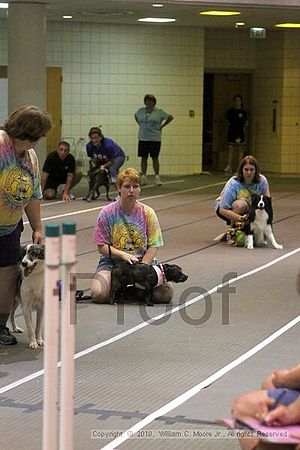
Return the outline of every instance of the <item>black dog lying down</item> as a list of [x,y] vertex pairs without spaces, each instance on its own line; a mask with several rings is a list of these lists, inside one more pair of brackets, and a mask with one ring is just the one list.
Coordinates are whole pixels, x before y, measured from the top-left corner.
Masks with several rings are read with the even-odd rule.
[[99,187],[104,185],[106,189],[106,196],[107,200],[111,200],[109,196],[109,188],[110,180],[109,175],[107,169],[100,170],[100,167],[102,163],[100,159],[96,157],[90,158],[88,176],[89,180],[89,190],[87,194],[83,199],[89,202],[99,197],[100,196]]
[[111,298],[110,303],[113,304],[118,302],[118,296],[123,294],[128,286],[133,286],[136,284],[142,285],[145,289],[143,297],[145,302],[148,306],[153,306],[152,292],[155,287],[167,281],[172,281],[176,283],[185,282],[189,277],[183,273],[181,268],[177,265],[161,264],[157,266],[153,266],[142,263],[137,263],[131,264],[123,260],[120,264],[113,268],[111,272]]

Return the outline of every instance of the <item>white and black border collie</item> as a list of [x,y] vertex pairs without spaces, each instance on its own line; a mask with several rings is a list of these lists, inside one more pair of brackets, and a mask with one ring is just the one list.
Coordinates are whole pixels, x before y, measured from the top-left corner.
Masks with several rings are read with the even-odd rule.
[[[24,332],[21,328],[17,326],[15,319],[15,313],[18,306],[21,305],[26,325],[29,341],[29,347],[33,349],[43,346],[43,341],[41,333],[42,329],[43,321],[44,303],[43,299],[44,289],[44,245],[33,244],[29,244],[21,248],[19,258],[19,270],[16,289],[16,296],[10,312],[10,319],[12,326],[13,332],[20,333]],[[36,309],[36,326],[34,330],[32,319],[32,311]]]
[[269,245],[276,249],[283,249],[283,245],[278,244],[275,239],[272,228],[273,214],[271,198],[266,196],[253,193],[251,196],[251,205],[249,213],[249,220],[245,226],[244,229],[246,235],[245,246],[248,249],[252,249],[256,246]]

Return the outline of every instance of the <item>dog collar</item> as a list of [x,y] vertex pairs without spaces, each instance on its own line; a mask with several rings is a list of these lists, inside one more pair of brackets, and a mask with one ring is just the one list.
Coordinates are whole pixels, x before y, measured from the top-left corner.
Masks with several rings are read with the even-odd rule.
[[156,285],[155,287],[159,286],[160,285],[165,283],[165,277],[164,270],[162,264],[158,264],[160,265],[153,266],[153,267],[156,272],[158,280]]

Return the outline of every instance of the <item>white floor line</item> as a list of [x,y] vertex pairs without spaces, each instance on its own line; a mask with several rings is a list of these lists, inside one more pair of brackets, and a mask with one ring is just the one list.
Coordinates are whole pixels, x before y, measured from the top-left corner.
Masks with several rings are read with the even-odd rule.
[[[300,247],[279,257],[272,261],[231,279],[225,283],[217,285],[205,293],[198,296],[164,313],[158,315],[146,322],[143,322],[132,328],[109,339],[79,352],[74,355],[74,359],[77,359],[124,338],[149,325],[152,323],[172,314],[196,302],[204,299],[208,295],[215,293],[220,288],[228,285],[266,269],[300,252]],[[44,374],[44,370],[43,369],[18,380],[10,384],[0,388],[0,395],[26,383]],[[57,366],[59,367],[61,363],[59,362]]]
[[44,203],[44,202],[41,203],[41,207],[51,206],[53,205],[57,205],[62,203],[66,203],[65,202],[61,200],[58,200],[56,201]]
[[[168,181],[161,183],[164,185],[172,184],[176,183],[180,183],[185,181],[185,179],[180,179],[178,180]],[[152,187],[160,187],[158,186],[153,183],[152,184],[148,184],[142,187],[142,190]]]
[[[212,187],[220,185],[224,185],[224,182],[219,182],[221,183],[216,183],[197,187],[174,192],[156,195],[140,198],[140,201],[142,201],[174,195],[193,191],[197,190],[201,190],[210,187]],[[85,209],[57,215],[48,217],[42,218],[42,222],[61,218],[76,215],[82,214],[90,212],[97,210],[100,211],[105,205],[98,206],[100,205],[98,205],[97,207]],[[28,225],[30,221],[24,221],[24,225]],[[179,182],[181,180],[177,180],[171,183]]]
[[168,403],[158,409],[130,428],[121,435],[102,448],[102,450],[112,450],[117,448],[121,444],[132,437],[136,433],[159,417],[164,416],[197,394],[202,390],[222,377],[227,373],[254,355],[290,329],[300,322],[300,315],[294,319],[255,346],[239,357],[223,367],[198,384],[196,385]]
[[[41,203],[41,207],[43,207],[61,204],[64,203],[64,204],[67,203],[61,200],[55,200],[57,201],[49,202],[43,202]],[[185,179],[181,179],[177,180],[169,181],[162,183],[165,185],[177,183],[181,183],[185,181]],[[153,184],[148,184],[150,185],[143,186],[143,190],[147,188],[154,187],[157,185]],[[118,192],[115,190],[111,191],[110,190],[110,194],[115,194]],[[82,197],[76,197],[77,200],[81,200],[84,198]]]

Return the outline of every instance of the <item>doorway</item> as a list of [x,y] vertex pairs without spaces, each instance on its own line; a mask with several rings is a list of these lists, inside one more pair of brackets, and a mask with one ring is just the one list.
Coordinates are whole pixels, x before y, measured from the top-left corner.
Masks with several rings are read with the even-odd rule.
[[[237,93],[243,97],[243,104],[249,115],[251,111],[252,75],[248,73],[204,73],[203,119],[203,165],[205,170],[223,171],[227,163],[227,131],[228,125],[225,116],[226,111],[232,106],[232,99]],[[251,117],[250,117],[245,149],[245,154],[249,153],[249,148],[251,148]],[[237,160],[235,160],[233,165],[237,165]]]
[[[56,149],[58,143],[61,139],[62,119],[62,67],[46,67],[46,111],[50,114],[52,121],[52,127],[47,136],[46,147],[47,154]],[[1,81],[7,80],[7,66],[0,66],[0,77]],[[6,118],[8,114],[7,107],[7,103],[1,102],[1,117]],[[3,101],[3,95],[1,95],[2,99]]]
[[46,148],[47,154],[53,151],[57,148],[57,144],[61,141],[62,131],[62,67],[47,67],[46,78],[46,111],[50,114],[52,122],[52,126],[50,131],[47,136],[47,141]]

